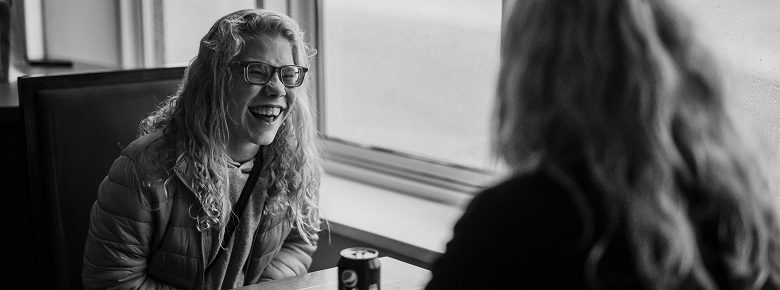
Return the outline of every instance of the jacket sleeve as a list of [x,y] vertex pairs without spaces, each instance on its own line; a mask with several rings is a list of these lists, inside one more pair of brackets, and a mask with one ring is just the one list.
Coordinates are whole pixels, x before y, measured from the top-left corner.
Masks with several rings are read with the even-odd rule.
[[276,280],[306,274],[312,262],[312,256],[317,247],[318,236],[316,234],[312,239],[312,244],[307,244],[301,236],[296,228],[292,228],[284,241],[280,250],[261,275],[260,281]]
[[142,194],[136,174],[134,161],[123,155],[116,159],[111,168],[99,187],[97,200],[93,205],[85,247],[82,274],[85,289],[172,289],[174,288],[154,280],[147,274],[147,259],[149,255],[154,222],[153,224],[152,208]]

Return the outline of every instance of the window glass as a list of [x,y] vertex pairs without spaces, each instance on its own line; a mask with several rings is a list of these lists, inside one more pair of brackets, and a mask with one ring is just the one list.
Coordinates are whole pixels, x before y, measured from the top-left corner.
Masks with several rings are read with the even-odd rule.
[[499,59],[501,8],[502,0],[396,0],[392,1],[374,0],[351,1],[345,0],[322,0],[322,22],[321,55],[323,62],[324,133],[329,137],[481,169],[489,169],[489,126]]
[[254,8],[256,4],[256,0],[223,0],[219,1],[201,0],[161,0],[163,13],[162,18],[163,26],[157,29],[163,29],[164,41],[164,63],[170,65],[185,65],[196,56],[200,40],[219,18],[230,13],[241,9]]
[[735,0],[719,1],[703,0],[679,1],[679,3],[694,19],[694,23],[702,33],[701,37],[723,64],[730,69],[725,71],[738,106],[751,120],[752,126],[756,128],[766,145],[770,155],[770,176],[776,189],[780,189],[780,16],[780,1],[766,0],[741,1]]

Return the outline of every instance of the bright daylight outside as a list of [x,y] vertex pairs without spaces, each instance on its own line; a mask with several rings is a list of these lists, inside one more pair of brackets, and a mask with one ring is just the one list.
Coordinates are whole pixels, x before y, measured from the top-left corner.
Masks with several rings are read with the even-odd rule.
[[502,1],[467,0],[387,1],[363,1],[329,0],[323,2],[322,13],[323,37],[322,55],[324,63],[325,132],[327,136],[471,167],[485,169],[490,168],[488,137],[490,117],[499,58],[499,42]]
[[[322,29],[320,51],[317,57],[324,65],[319,73],[325,78],[322,86],[324,133],[329,137],[479,169],[495,168],[489,153],[489,131],[499,59],[501,0],[402,0],[394,1],[372,0],[355,1],[343,0],[321,1],[320,13]],[[713,54],[729,68],[726,78],[734,93],[734,102],[759,132],[772,159],[768,162],[776,188],[780,188],[780,67],[780,1],[770,0],[736,1],[688,0],[677,3],[690,15]],[[165,9],[165,62],[171,64],[186,64],[196,53],[197,39],[212,21],[228,11],[252,6],[254,1],[226,1],[219,4],[201,0],[190,3],[180,0],[164,2],[165,7],[181,7],[186,13],[179,9]]]
[[702,32],[701,37],[709,46],[711,51],[729,70],[726,75],[727,85],[731,87],[735,103],[748,119],[744,123],[758,132],[771,159],[767,161],[770,173],[770,179],[774,186],[776,192],[780,192],[780,16],[780,1],[773,0],[729,1],[694,0],[678,2],[693,18]]

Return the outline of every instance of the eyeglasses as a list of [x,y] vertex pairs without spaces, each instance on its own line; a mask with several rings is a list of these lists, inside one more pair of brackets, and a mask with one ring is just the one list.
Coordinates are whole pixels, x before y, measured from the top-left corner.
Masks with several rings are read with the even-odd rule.
[[230,65],[241,65],[243,68],[244,78],[247,83],[259,85],[265,85],[270,81],[274,74],[278,75],[278,77],[285,86],[289,88],[300,86],[303,83],[305,75],[309,68],[295,65],[287,65],[276,67],[266,63],[249,61],[232,61]]

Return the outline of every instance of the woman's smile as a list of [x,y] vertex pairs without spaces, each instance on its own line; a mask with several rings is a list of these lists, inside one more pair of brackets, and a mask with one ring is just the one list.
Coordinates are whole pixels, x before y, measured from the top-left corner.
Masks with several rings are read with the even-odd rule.
[[248,111],[257,119],[263,121],[267,123],[272,123],[276,121],[282,114],[286,112],[285,108],[281,106],[275,105],[263,105],[257,106],[249,107]]

